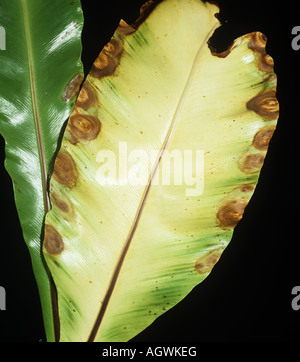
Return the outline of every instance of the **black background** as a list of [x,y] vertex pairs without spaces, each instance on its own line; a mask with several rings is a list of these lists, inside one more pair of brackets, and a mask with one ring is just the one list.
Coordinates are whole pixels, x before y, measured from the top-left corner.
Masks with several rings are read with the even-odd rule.
[[[267,52],[274,58],[278,84],[277,96],[280,103],[280,118],[267,155],[256,191],[245,211],[244,217],[235,229],[233,239],[207,279],[194,289],[181,303],[159,318],[132,341],[182,343],[195,342],[273,342],[298,341],[300,336],[300,313],[291,308],[292,288],[300,284],[298,200],[298,190],[299,166],[297,144],[300,96],[298,89],[300,78],[300,52],[294,51],[291,46],[293,26],[300,25],[297,1],[248,1],[218,0],[221,9],[220,20],[225,23],[213,36],[212,44],[219,50],[225,50],[232,41],[239,36],[254,31],[262,31],[268,37]],[[11,181],[4,168],[4,142],[1,137],[0,184],[1,200],[0,283],[7,291],[7,311],[0,311],[0,341],[45,341],[40,302],[28,252],[23,239],[14,202]],[[140,6],[144,1],[111,1],[82,0],[85,22],[82,39],[83,47],[82,59],[86,74],[101,49],[109,40],[121,18],[132,24],[138,16]]]

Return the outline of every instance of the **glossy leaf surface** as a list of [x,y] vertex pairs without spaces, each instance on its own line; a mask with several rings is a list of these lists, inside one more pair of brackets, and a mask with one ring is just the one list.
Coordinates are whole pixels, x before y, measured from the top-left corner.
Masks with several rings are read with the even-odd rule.
[[57,156],[51,182],[51,210],[46,216],[44,255],[57,287],[62,341],[127,341],[148,326],[159,316],[181,300],[208,275],[232,237],[233,229],[242,217],[245,209],[254,191],[278,117],[278,103],[276,99],[276,77],[273,71],[273,59],[265,53],[266,38],[258,32],[239,37],[227,52],[217,54],[209,48],[208,42],[215,29],[220,25],[215,15],[219,9],[214,5],[197,0],[165,0],[160,2],[148,2],[142,9],[141,16],[132,27],[123,21],[97,59],[80,93],[66,129],[61,148]]
[[80,38],[83,20],[80,1],[41,0],[0,0],[0,23],[5,30],[6,48],[0,54],[0,131],[6,141],[6,155],[5,166],[13,181],[16,205],[25,241],[29,249],[41,299],[46,332],[48,340],[55,340],[53,321],[56,317],[52,305],[55,298],[41,250],[44,217],[50,206],[48,196],[48,176],[53,167],[54,157],[62,127],[74,107],[74,99],[83,78],[80,58],[81,50]]

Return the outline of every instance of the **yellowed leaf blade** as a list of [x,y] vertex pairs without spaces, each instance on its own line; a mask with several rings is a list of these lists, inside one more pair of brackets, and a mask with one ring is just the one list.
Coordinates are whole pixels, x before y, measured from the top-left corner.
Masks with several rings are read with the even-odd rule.
[[275,95],[276,77],[273,71],[273,60],[265,53],[265,39],[261,33],[253,33],[240,37],[225,54],[216,54],[209,49],[208,40],[219,24],[215,15],[218,11],[217,6],[197,0],[163,0],[153,10],[153,1],[147,4],[139,21],[132,27],[122,21],[114,36],[99,55],[84,85],[68,123],[51,182],[51,196],[52,208],[46,219],[45,256],[57,287],[60,310],[61,341],[125,341],[135,336],[159,316],[177,303],[207,276],[230,241],[234,227],[242,217],[246,206],[254,191],[278,115],[278,103]]

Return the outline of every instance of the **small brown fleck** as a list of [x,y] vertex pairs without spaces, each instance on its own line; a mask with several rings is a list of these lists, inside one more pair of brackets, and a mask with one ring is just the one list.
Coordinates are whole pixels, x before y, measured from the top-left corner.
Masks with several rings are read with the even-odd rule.
[[276,126],[275,125],[271,125],[273,126],[266,127],[258,131],[255,136],[253,140],[253,146],[258,149],[264,151],[268,149],[269,143],[273,135],[276,128]]
[[65,88],[64,92],[62,96],[62,100],[65,101],[69,101],[74,99],[78,94],[80,86],[84,78],[84,77],[83,73],[78,73],[69,81]]
[[203,274],[210,272],[214,266],[220,258],[224,249],[224,247],[222,247],[211,251],[207,254],[199,258],[195,264],[195,268],[198,273]]
[[263,117],[266,117],[271,120],[275,120],[278,118],[279,114],[279,105],[278,101],[276,97],[276,91],[272,90],[262,93],[261,93],[256,96],[249,101],[248,100],[247,107],[248,109],[253,111]]
[[51,226],[46,224],[45,227],[44,246],[48,254],[55,255],[59,254],[63,251],[64,247],[64,244],[62,238],[56,229],[55,229]]
[[242,197],[242,198],[233,199],[228,201],[227,202],[227,203],[220,207],[220,208],[217,214],[217,217],[219,221],[221,226],[227,228],[232,228],[236,226],[237,224],[242,218],[245,208],[246,207],[248,203],[247,199]]
[[77,171],[75,163],[72,157],[68,152],[64,151],[64,152],[60,151],[57,156],[55,161],[53,174],[53,178],[59,183],[70,187],[74,185],[76,181],[77,177]]
[[71,134],[73,139],[74,139],[75,143],[81,140],[85,140],[89,141],[93,140],[97,137],[99,133],[101,128],[101,124],[99,120],[95,117],[87,115],[83,115],[75,113],[73,113],[70,117],[67,127]]
[[255,154],[247,154],[243,156],[240,162],[240,167],[241,171],[247,174],[252,174],[258,172],[259,172],[263,165],[265,157],[265,154],[257,153],[253,153]]

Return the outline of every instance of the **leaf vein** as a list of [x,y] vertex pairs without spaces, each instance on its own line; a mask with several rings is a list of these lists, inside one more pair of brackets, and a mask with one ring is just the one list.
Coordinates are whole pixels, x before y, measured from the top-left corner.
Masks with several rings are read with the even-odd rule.
[[137,209],[136,215],[132,225],[132,227],[125,242],[124,247],[121,253],[112,276],[111,280],[105,295],[98,315],[87,342],[94,341],[98,332],[101,323],[118,279],[119,274],[133,238],[141,217],[153,180],[163,156],[173,136],[178,121],[186,99],[190,90],[196,69],[205,46],[219,24],[217,21],[215,24],[207,34],[205,39],[200,46],[194,60],[187,80],[176,109],[169,128],[156,161],[150,174],[147,185],[140,203]]

